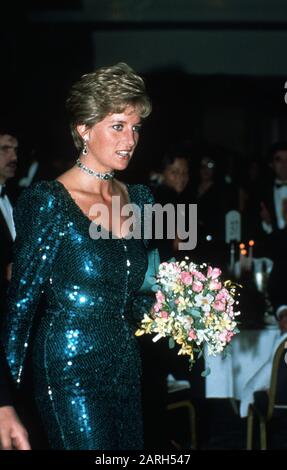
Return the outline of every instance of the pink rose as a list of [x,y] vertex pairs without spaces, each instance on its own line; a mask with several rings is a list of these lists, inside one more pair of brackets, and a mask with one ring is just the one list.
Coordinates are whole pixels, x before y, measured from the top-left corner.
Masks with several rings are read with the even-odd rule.
[[234,333],[230,331],[226,330],[223,331],[223,332],[219,334],[219,337],[220,341],[224,342],[229,343],[234,335]]
[[181,273],[180,278],[182,282],[186,285],[191,285],[193,281],[193,279],[190,273],[185,271]]
[[160,303],[156,303],[153,308],[155,312],[159,312],[162,308],[162,304]]
[[218,268],[213,268],[210,266],[209,265],[207,273],[207,277],[214,279],[218,278],[221,274],[221,270]]
[[159,303],[163,303],[165,299],[165,298],[164,294],[160,291],[157,291],[156,294],[156,298]]
[[229,296],[229,294],[227,290],[227,289],[224,288],[222,289],[218,292],[216,296],[216,300],[222,300],[226,301]]
[[225,309],[225,302],[223,302],[219,300],[218,300],[214,302],[213,307],[216,311],[224,311]]
[[222,283],[217,281],[218,280],[211,280],[209,286],[210,289],[213,290],[220,290],[222,287]]
[[234,335],[234,333],[230,331],[229,330],[226,336],[227,343],[229,343]]
[[206,278],[201,272],[197,271],[193,271],[193,274],[197,279],[201,281],[205,281],[206,279]]
[[226,340],[226,331],[223,331],[223,332],[219,334],[219,339],[221,342],[225,342]]
[[192,329],[192,331],[191,329],[188,335],[189,338],[193,340],[197,338],[196,332]]
[[229,317],[233,319],[234,317],[234,313],[233,308],[231,305],[229,308],[228,306],[227,312],[229,316]]
[[160,314],[161,317],[167,319],[169,316],[168,312],[164,311],[161,311]]
[[199,281],[194,281],[192,284],[192,290],[197,293],[201,292],[203,289],[203,284]]

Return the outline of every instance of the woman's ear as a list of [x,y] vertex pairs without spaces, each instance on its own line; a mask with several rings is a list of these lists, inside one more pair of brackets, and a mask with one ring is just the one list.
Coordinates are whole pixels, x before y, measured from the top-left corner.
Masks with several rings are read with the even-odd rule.
[[85,124],[79,124],[81,125],[77,125],[76,128],[78,133],[83,140],[88,141],[88,134],[89,130],[86,126]]

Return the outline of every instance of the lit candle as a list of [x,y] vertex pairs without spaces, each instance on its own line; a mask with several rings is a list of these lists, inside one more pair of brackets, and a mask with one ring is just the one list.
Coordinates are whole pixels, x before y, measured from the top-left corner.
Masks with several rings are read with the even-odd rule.
[[251,271],[252,268],[253,254],[253,247],[255,243],[254,240],[249,240],[248,246],[249,244],[248,259],[248,267]]
[[243,259],[242,250],[245,249],[245,245],[244,243],[240,243],[239,246],[239,254],[240,252],[239,261],[239,277],[240,277],[242,272],[243,266]]
[[247,251],[248,250],[245,249],[241,250],[241,251],[243,258],[243,264],[244,268],[246,268],[248,263],[247,262]]
[[[246,259],[247,251],[244,247],[244,249],[240,249],[240,275],[242,274],[243,270],[247,269],[246,268]],[[241,245],[243,245],[242,243]]]

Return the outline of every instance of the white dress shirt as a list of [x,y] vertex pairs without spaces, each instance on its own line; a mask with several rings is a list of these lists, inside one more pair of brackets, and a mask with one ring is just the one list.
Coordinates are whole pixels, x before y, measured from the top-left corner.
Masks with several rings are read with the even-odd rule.
[[283,216],[283,200],[287,200],[287,185],[285,185],[279,188],[274,187],[274,200],[275,210],[278,227],[279,229],[283,229],[285,227],[286,223],[286,222]]
[[[12,239],[15,240],[16,234],[13,216],[13,209],[11,204],[7,195],[3,196],[5,197],[0,197],[0,209],[6,222],[8,227],[11,234]],[[1,194],[2,185],[0,185],[0,192]]]
[[26,187],[30,186],[37,171],[39,167],[39,163],[36,161],[34,161],[30,166],[28,170],[27,176],[20,179],[19,183],[18,183],[20,187]]
[[[274,202],[275,212],[277,223],[279,229],[283,229],[286,225],[286,222],[283,215],[283,201],[287,199],[287,185],[285,185],[281,187],[276,188],[276,183],[280,183],[280,181],[276,179],[275,184],[273,190],[273,198]],[[274,228],[272,225],[267,223],[268,222],[263,221],[262,226],[265,232],[268,234],[272,233]]]

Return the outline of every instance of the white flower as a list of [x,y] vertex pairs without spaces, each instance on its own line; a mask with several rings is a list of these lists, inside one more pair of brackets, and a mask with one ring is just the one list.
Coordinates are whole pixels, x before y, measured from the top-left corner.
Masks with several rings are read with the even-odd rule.
[[207,339],[206,337],[205,330],[198,330],[196,331],[197,337],[197,344],[201,344],[203,341]]
[[[210,280],[207,276],[209,270],[219,270],[219,268],[211,268],[204,263],[199,266],[191,262],[187,257],[187,261],[177,262],[165,262],[160,265],[157,277],[157,286],[164,296],[165,300],[164,310],[169,314],[167,319],[161,316],[161,312],[154,311],[150,316],[146,315],[142,323],[141,335],[143,330],[148,333],[157,333],[156,340],[163,336],[173,338],[181,347],[179,354],[190,354],[190,364],[194,363],[194,352],[203,351],[203,345],[207,346],[208,354],[215,355],[222,352],[227,344],[235,333],[236,324],[235,317],[240,313],[235,311],[237,303],[234,299],[235,289],[228,286],[216,292],[210,290]],[[191,285],[183,285],[182,278],[187,272],[195,275],[195,282]],[[224,298],[225,308],[218,309],[215,300],[219,294]],[[194,338],[190,333],[196,334]]]
[[211,294],[207,294],[205,297],[202,293],[198,293],[200,294],[195,295],[194,299],[195,301],[195,307],[199,307],[206,313],[210,312],[211,308],[211,303],[213,302],[214,298]]

